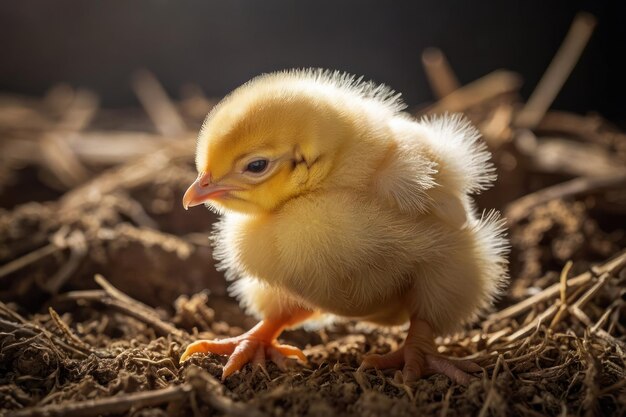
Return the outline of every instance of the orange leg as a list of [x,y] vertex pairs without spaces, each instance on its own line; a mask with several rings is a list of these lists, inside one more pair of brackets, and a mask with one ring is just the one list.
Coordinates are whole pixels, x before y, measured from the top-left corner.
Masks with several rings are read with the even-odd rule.
[[429,324],[412,316],[409,330],[404,345],[398,350],[382,355],[374,354],[365,356],[359,369],[376,368],[380,369],[393,368],[403,368],[403,374],[405,381],[409,382],[431,374],[439,373],[447,376],[456,383],[466,385],[474,378],[466,372],[479,372],[482,368],[473,362],[467,361],[454,361],[437,355],[432,330]]
[[261,321],[247,332],[240,336],[218,340],[200,340],[189,344],[180,359],[181,363],[188,359],[193,353],[212,353],[230,356],[223,369],[222,380],[224,380],[230,375],[250,362],[254,365],[265,369],[265,360],[267,356],[281,368],[285,368],[287,357],[295,357],[304,362],[308,360],[300,349],[292,346],[279,344],[276,339],[285,328],[292,326],[309,318],[314,313],[303,308],[278,317],[267,318]]

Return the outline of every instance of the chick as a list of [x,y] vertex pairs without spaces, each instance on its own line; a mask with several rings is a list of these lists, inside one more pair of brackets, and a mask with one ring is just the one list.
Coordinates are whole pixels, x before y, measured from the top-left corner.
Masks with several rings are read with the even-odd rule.
[[287,357],[307,358],[299,349],[276,341],[282,330],[329,315],[387,326],[410,323],[406,341],[400,349],[385,355],[365,355],[360,368],[401,368],[407,381],[439,372],[462,384],[480,367],[470,362],[453,361],[436,354],[434,336],[450,333],[488,306],[507,280],[506,261],[507,244],[501,219],[495,210],[478,217],[469,196],[488,187],[495,179],[494,167],[477,131],[459,115],[415,120],[406,113],[399,95],[385,87],[345,74],[320,70],[295,70],[259,76],[232,92],[209,114],[198,136],[196,160],[199,176],[183,196],[185,209],[203,203],[223,214],[213,235],[214,255],[232,283],[230,290],[247,312],[260,318],[259,324],[241,336],[220,340],[199,340],[187,346],[180,362],[197,352],[231,355],[223,370],[223,379],[250,362],[263,366],[267,357],[283,368]]

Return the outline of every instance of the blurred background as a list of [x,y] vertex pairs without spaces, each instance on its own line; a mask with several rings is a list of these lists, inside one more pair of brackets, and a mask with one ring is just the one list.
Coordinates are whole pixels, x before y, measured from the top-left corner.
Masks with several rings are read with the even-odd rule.
[[610,120],[623,126],[626,121],[626,88],[624,58],[626,2],[617,0],[488,1],[472,2],[458,0],[444,1],[422,0],[412,1],[348,0],[282,1],[278,0],[188,1],[147,0],[98,2],[65,0],[50,1],[37,0],[25,2],[0,1],[0,35],[3,53],[0,66],[0,90],[39,95],[58,82],[91,89],[99,95],[103,107],[138,106],[130,85],[130,76],[139,68],[148,68],[174,97],[179,96],[180,88],[191,83],[199,85],[209,97],[220,97],[247,80],[263,72],[296,67],[322,67],[348,71],[389,85],[401,92],[410,105],[418,106],[433,100],[420,60],[421,51],[430,46],[439,47],[447,56],[462,85],[496,69],[505,68],[523,75],[522,96],[528,97],[555,53],[577,11],[588,10],[598,17],[599,25],[574,71],[554,103],[554,108],[579,112],[597,111]]

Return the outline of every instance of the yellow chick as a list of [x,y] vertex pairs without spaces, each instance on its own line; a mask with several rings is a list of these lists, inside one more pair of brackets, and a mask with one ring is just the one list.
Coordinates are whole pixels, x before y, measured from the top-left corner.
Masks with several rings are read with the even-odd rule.
[[299,349],[276,341],[282,330],[328,315],[386,325],[411,324],[403,347],[386,355],[365,355],[361,368],[401,368],[407,380],[439,372],[460,383],[467,383],[479,367],[471,362],[453,361],[437,354],[433,336],[450,333],[490,304],[507,279],[506,262],[507,243],[497,211],[478,216],[469,195],[488,187],[496,179],[489,154],[477,131],[459,115],[417,120],[406,113],[399,95],[387,88],[343,73],[318,70],[295,70],[259,76],[232,92],[208,115],[197,141],[196,165],[200,175],[183,196],[185,208],[205,203],[223,215],[213,236],[215,255],[232,284],[230,289],[247,311],[262,320],[242,336],[220,340],[201,340],[188,345],[180,362],[197,352],[231,355],[223,370],[223,379],[250,362],[263,367],[267,358],[284,368],[286,356],[307,359]]

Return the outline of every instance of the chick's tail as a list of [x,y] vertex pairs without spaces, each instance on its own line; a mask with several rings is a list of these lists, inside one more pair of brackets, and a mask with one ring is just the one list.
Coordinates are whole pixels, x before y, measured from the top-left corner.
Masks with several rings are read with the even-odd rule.
[[491,161],[491,155],[478,130],[461,114],[424,117],[421,121],[421,125],[429,131],[429,138],[432,146],[443,160],[445,167],[445,173],[451,183],[458,185],[464,194],[476,194],[492,185],[496,178],[495,168]]
[[477,306],[479,311],[484,310],[489,307],[505,287],[508,282],[508,262],[507,258],[510,248],[506,232],[505,221],[497,210],[491,210],[483,213],[480,217],[469,218],[468,227],[473,231],[474,241],[473,255],[481,271],[480,278],[481,298]]

